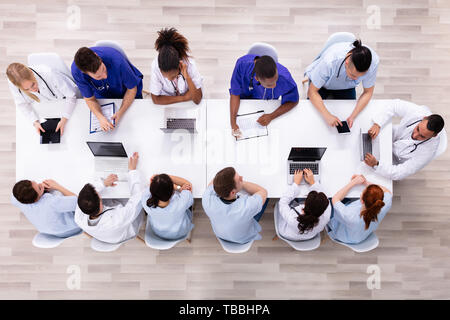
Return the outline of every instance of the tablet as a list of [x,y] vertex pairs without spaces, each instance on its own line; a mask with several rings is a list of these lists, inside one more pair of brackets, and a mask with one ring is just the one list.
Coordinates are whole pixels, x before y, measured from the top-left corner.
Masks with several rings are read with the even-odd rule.
[[336,126],[337,130],[340,134],[346,134],[350,133],[350,128],[348,126],[347,121],[340,121],[342,122],[342,126],[338,125]]

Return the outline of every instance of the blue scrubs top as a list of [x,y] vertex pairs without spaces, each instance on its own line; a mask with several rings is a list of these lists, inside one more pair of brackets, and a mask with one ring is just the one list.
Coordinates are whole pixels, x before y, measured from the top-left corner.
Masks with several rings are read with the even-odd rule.
[[241,99],[278,99],[281,95],[282,97],[281,105],[287,102],[295,102],[299,101],[299,95],[297,85],[289,72],[285,67],[278,63],[277,62],[278,77],[275,89],[265,89],[253,76],[253,90],[249,89],[252,72],[254,68],[254,58],[257,56],[248,54],[238,59],[233,72],[231,80],[231,87],[229,90],[230,94],[235,95],[239,95]]
[[89,98],[95,95],[97,99],[105,98],[116,99],[123,99],[124,96],[127,89],[131,89],[137,86],[136,98],[142,98],[142,80],[143,76],[141,72],[135,67],[116,49],[108,47],[91,47],[90,49],[96,53],[101,58],[107,69],[107,79],[100,80],[96,80],[84,73],[76,66],[75,62],[72,63],[71,70],[74,79],[84,98]]

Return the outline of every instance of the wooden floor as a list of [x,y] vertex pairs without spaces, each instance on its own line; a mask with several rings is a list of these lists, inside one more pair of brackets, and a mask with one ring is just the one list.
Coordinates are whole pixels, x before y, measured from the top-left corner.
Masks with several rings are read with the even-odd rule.
[[[209,222],[198,203],[195,212],[195,227],[191,244],[183,243],[168,251],[160,252],[149,249],[139,240],[130,241],[113,253],[98,253],[90,250],[88,237],[82,236],[67,240],[58,248],[46,250],[34,248],[31,243],[35,230],[19,211],[9,204],[9,196],[15,180],[15,107],[8,90],[4,72],[10,62],[26,62],[27,53],[53,51],[59,53],[69,65],[77,49],[101,39],[117,40],[122,44],[131,60],[145,74],[144,85],[148,87],[151,61],[157,56],[153,46],[157,30],[165,26],[175,26],[188,38],[199,69],[205,79],[205,97],[210,98],[227,98],[230,78],[236,58],[245,53],[251,43],[258,41],[269,42],[278,49],[280,62],[288,67],[297,83],[301,83],[303,70],[318,52],[329,35],[338,31],[354,32],[381,57],[374,98],[400,98],[427,105],[450,124],[450,0],[334,0],[308,1],[286,0],[190,0],[152,1],[136,0],[84,1],[28,0],[0,0],[0,104],[0,299],[313,299],[450,299],[450,152],[446,153],[419,173],[394,185],[395,196],[393,207],[377,231],[381,246],[371,252],[359,255],[326,239],[319,249],[312,252],[296,252],[281,240],[273,241],[273,201],[262,219],[263,240],[255,242],[249,253],[233,255],[225,253],[214,238]],[[67,2],[81,9],[81,29],[72,31],[67,28]],[[366,283],[368,278],[367,267],[377,265],[381,271],[381,289],[368,290]],[[68,289],[68,266],[77,265],[81,271],[81,286],[79,290]],[[379,29],[374,29],[370,16],[375,3],[382,21]]]

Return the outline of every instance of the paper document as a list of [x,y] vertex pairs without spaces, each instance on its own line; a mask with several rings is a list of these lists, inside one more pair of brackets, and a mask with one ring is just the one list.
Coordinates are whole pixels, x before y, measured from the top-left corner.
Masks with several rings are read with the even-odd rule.
[[260,125],[257,121],[265,112],[261,110],[256,112],[247,114],[237,115],[236,121],[242,134],[241,136],[236,138],[237,141],[252,138],[263,136],[267,136],[268,134],[267,126]]
[[[102,105],[101,104],[101,109],[102,113],[106,118],[106,119],[114,125],[115,125],[115,121],[112,121],[111,118],[114,115],[115,111],[115,104],[114,102],[106,104]],[[91,111],[90,114],[90,133],[93,133],[102,131],[99,120],[97,118]]]

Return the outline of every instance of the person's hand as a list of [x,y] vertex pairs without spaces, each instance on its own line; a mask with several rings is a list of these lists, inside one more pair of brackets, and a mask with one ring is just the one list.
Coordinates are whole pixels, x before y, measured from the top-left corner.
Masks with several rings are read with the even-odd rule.
[[56,190],[60,189],[60,186],[55,180],[49,179],[43,181],[44,188],[50,190]]
[[150,179],[150,183],[151,185],[152,181],[157,174],[153,174]]
[[301,182],[303,178],[303,170],[296,170],[294,174],[294,183],[298,185],[300,185]]
[[331,114],[328,114],[325,119],[328,125],[332,127],[335,127],[339,125],[342,126],[342,122],[335,116]]
[[239,138],[242,134],[242,133],[238,125],[236,124],[232,124],[232,135],[237,138]]
[[368,133],[372,139],[375,139],[379,133],[380,129],[380,126],[377,124],[373,124],[373,125],[368,131]]
[[43,132],[45,132],[45,131],[42,127],[39,121],[37,119],[33,124],[33,125],[36,129],[38,134],[40,134],[41,130]]
[[376,165],[378,165],[378,161],[372,154],[368,153],[366,153],[364,161],[368,166],[373,167]]
[[111,122],[112,121],[114,120],[115,122],[113,126],[115,127],[115,125],[116,127],[122,115],[123,114],[119,113],[119,111],[115,113],[114,113],[111,118]]
[[192,191],[192,185],[188,183],[184,184],[183,184],[180,189],[180,191],[185,190]]
[[114,129],[114,125],[110,122],[107,119],[107,118],[102,115],[101,118],[98,119],[102,130],[105,131],[109,131]]
[[364,184],[366,182],[366,178],[362,175],[353,175],[351,179],[351,182],[357,185],[362,184]]
[[346,120],[349,128],[351,129],[353,125],[354,120],[355,119],[351,116],[346,119]]
[[110,174],[103,182],[104,186],[109,187],[111,187],[116,186],[115,182],[118,181],[118,176],[115,174]]
[[62,137],[64,130],[64,128],[68,119],[64,117],[63,116],[59,122],[58,122],[55,132],[59,132],[57,131],[60,130],[60,134]]
[[303,170],[304,174],[305,181],[309,184],[312,185],[315,183],[314,176],[313,172],[308,168]]
[[263,115],[259,118],[258,118],[257,122],[261,125],[263,126],[267,126],[273,119],[271,115],[269,114],[265,114]]
[[139,156],[137,152],[134,152],[132,156],[132,157],[129,158],[129,162],[128,167],[129,170],[136,170],[137,165]]
[[180,60],[180,65],[179,63],[181,73],[186,80],[187,76],[188,78],[187,65],[184,61]]

